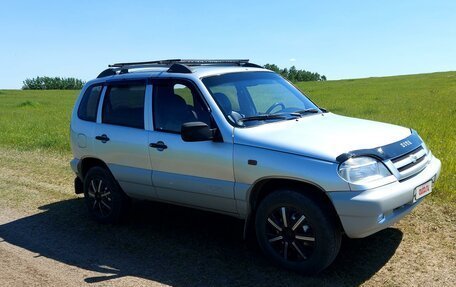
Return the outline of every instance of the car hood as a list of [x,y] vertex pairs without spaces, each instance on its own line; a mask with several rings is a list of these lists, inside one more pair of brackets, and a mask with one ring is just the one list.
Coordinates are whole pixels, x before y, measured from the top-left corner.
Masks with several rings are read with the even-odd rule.
[[370,149],[379,147],[396,142],[410,136],[411,130],[406,128],[390,124],[342,116],[330,113],[316,114],[309,115],[293,120],[275,122],[252,127],[234,129],[234,143],[284,152],[297,154],[314,158],[335,162],[337,157],[342,154],[351,151],[363,149]]

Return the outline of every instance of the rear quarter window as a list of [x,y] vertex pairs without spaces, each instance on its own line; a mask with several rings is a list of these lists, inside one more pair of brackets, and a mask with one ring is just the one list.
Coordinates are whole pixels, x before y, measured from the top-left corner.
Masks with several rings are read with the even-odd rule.
[[102,85],[96,85],[88,88],[84,94],[80,103],[78,110],[78,117],[82,120],[96,122],[98,106],[102,89]]

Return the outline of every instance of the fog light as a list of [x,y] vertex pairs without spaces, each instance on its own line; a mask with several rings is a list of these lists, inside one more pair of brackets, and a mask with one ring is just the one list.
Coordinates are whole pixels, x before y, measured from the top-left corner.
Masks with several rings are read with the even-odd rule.
[[382,212],[382,214],[378,215],[377,219],[378,223],[382,223],[385,219],[385,216]]

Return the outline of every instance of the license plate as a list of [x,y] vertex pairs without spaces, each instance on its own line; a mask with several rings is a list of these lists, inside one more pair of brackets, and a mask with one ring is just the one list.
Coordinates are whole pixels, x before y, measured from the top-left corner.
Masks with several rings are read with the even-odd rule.
[[432,192],[432,181],[430,181],[428,182],[423,184],[415,188],[414,193],[414,201],[415,201],[427,195]]

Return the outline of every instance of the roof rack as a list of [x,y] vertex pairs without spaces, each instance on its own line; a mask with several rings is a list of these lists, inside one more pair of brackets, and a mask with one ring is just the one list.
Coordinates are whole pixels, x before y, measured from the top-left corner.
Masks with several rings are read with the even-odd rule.
[[119,74],[128,73],[130,68],[131,69],[152,68],[157,67],[170,67],[166,72],[173,73],[192,73],[191,66],[209,66],[213,65],[215,66],[219,65],[228,66],[235,65],[233,66],[251,67],[255,67],[262,68],[262,66],[253,63],[249,63],[249,59],[226,59],[228,60],[216,59],[211,60],[203,59],[168,59],[166,60],[147,61],[141,62],[137,62],[117,63],[109,65],[109,69],[104,70],[103,72],[99,74],[98,78]]

